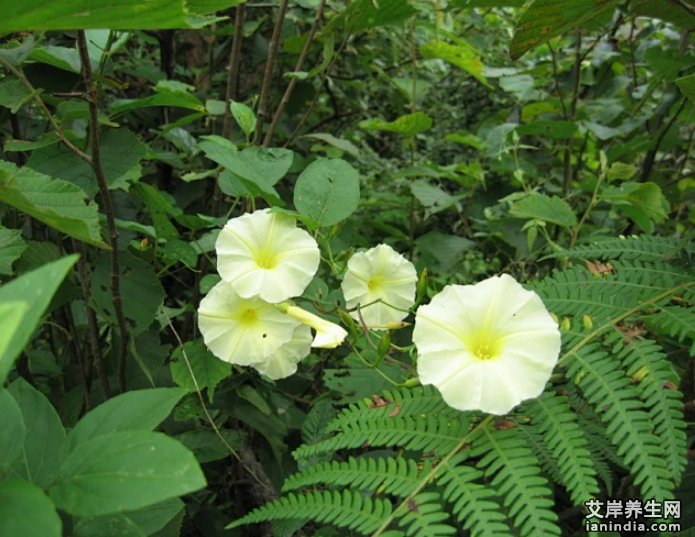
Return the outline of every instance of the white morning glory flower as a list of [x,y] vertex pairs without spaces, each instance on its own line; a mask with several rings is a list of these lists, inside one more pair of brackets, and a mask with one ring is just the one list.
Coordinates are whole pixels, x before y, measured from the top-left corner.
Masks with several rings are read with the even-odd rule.
[[459,410],[478,410],[497,415],[506,414],[523,400],[537,397],[541,394],[558,359],[561,345],[561,336],[557,325],[536,293],[526,290],[508,274],[487,279],[474,285],[448,285],[430,303],[417,309],[413,338],[418,351],[417,369],[421,384],[434,384],[448,405]]
[[274,380],[285,378],[293,374],[297,371],[297,364],[310,353],[312,338],[310,327],[303,325],[299,325],[295,330],[292,339],[283,345],[267,359],[252,365],[257,371]]
[[278,304],[278,308],[289,316],[307,326],[313,328],[316,332],[314,339],[310,346],[318,348],[335,348],[341,344],[347,335],[347,332],[340,326],[324,319],[310,312],[290,303]]
[[341,285],[347,308],[354,309],[349,314],[358,321],[363,320],[366,326],[372,328],[384,328],[404,319],[407,315],[407,310],[414,304],[416,291],[417,273],[412,263],[388,245],[381,244],[365,252],[355,253],[348,262],[346,274]]
[[320,252],[316,241],[304,230],[297,228],[292,217],[278,213],[271,213],[269,208],[230,219],[220,233],[216,242],[216,249],[218,261],[218,271],[223,280],[228,281],[242,298],[258,296],[267,302],[276,303],[301,294],[312,279],[317,270],[320,259]]
[[198,325],[206,345],[214,355],[223,360],[238,365],[255,365],[266,360],[295,337],[295,330],[302,325],[297,321],[279,311],[273,304],[268,303],[257,297],[247,299],[239,296],[233,286],[229,282],[221,281],[208,292],[201,302],[198,312]]

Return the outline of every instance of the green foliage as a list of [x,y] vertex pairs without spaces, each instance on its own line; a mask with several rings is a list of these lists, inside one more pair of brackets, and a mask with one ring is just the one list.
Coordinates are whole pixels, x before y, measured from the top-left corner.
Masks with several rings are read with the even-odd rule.
[[130,29],[176,28],[199,27],[214,21],[212,17],[203,17],[202,15],[241,3],[244,0],[196,0],[171,2],[166,0],[159,0],[143,8],[142,3],[131,0],[114,0],[101,2],[97,5],[85,0],[60,0],[49,5],[37,0],[26,4],[16,5],[9,9],[0,27],[0,32],[6,33],[30,30],[62,30],[86,28]]
[[[590,0],[301,0],[243,5],[239,0],[29,2],[5,8],[0,26],[0,121],[4,132],[0,191],[0,534],[93,537],[241,536],[256,533],[243,525],[263,522],[274,537],[583,535],[582,504],[589,499],[676,498],[691,506],[693,415],[692,357],[695,349],[693,112],[693,15],[686,2]],[[313,349],[291,377],[275,381],[217,359],[206,348],[195,317],[201,299],[217,282],[215,240],[228,219],[268,207],[292,217],[313,236],[321,250],[320,268],[297,304],[346,328],[350,334],[337,349]],[[467,284],[507,272],[540,295],[562,329],[561,357],[541,395],[498,417],[454,410],[432,386],[419,386],[412,324],[416,310],[449,284]],[[414,264],[418,277],[416,301],[389,330],[369,330],[347,310],[340,285],[352,252],[386,242]]]
[[27,168],[18,169],[9,162],[0,162],[0,200],[17,208],[52,227],[79,240],[101,247],[107,247],[101,237],[98,209],[94,203],[84,203],[85,193],[78,187],[65,181],[57,180]]
[[[286,480],[282,490],[290,494],[236,521],[234,525],[294,517],[287,506],[302,505],[298,517],[325,521],[320,509],[330,497],[332,516],[346,524],[338,513],[355,493],[393,498],[393,512],[385,519],[378,505],[370,514],[384,518],[376,532],[373,527],[353,528],[359,535],[380,535],[395,523],[409,535],[455,535],[457,522],[474,535],[561,535],[549,479],[568,491],[574,506],[600,494],[599,475],[605,482],[612,472],[595,449],[603,444],[613,460],[632,475],[644,498],[668,498],[683,474],[685,445],[683,409],[679,392],[674,389],[674,373],[660,345],[642,336],[625,336],[625,325],[669,303],[676,296],[692,296],[695,274],[677,262],[682,242],[648,238],[612,241],[613,249],[582,247],[564,254],[571,257],[590,251],[613,263],[614,273],[598,275],[579,267],[558,271],[535,285],[553,312],[573,318],[564,336],[560,365],[564,375],[553,381],[540,398],[527,402],[507,419],[493,420],[451,410],[433,388],[399,389],[345,408],[325,426],[323,436],[293,452],[303,468]],[[588,429],[580,408],[588,404],[606,427]],[[626,261],[639,250],[653,253],[653,260],[639,263]],[[329,461],[315,459],[317,455],[331,456]],[[302,497],[290,492],[304,490]]]

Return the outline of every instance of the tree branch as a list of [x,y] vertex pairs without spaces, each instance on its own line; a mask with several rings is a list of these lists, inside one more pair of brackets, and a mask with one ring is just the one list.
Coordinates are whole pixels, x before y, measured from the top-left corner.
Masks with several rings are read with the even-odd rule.
[[91,66],[85,32],[81,30],[77,34],[77,44],[82,66],[82,72],[89,109],[89,135],[91,150],[91,165],[97,180],[99,191],[105,211],[111,249],[111,274],[110,285],[113,303],[118,325],[120,341],[118,346],[117,361],[117,373],[120,392],[125,392],[127,388],[125,376],[128,335],[128,329],[123,310],[120,283],[120,271],[118,241],[118,233],[115,223],[115,217],[113,207],[100,156],[100,135],[98,118],[97,89],[93,80]]
[[254,143],[258,144],[261,140],[263,128],[263,124],[266,117],[272,78],[277,52],[279,48],[281,31],[285,16],[288,0],[281,0],[277,17],[271,38],[268,55],[265,66],[257,114],[256,132],[255,134]]
[[[289,101],[297,82],[297,78],[292,78],[289,83],[277,108],[274,114],[263,142],[263,147],[269,147],[273,135],[284,110]],[[314,40],[316,32],[322,18],[326,0],[321,0],[319,5],[311,28],[294,68],[294,72],[298,72],[302,70],[305,61],[311,46]]]

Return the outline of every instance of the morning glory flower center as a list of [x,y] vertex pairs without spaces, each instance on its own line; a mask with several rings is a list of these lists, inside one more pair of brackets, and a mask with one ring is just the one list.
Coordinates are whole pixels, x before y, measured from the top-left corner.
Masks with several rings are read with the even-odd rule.
[[383,276],[379,275],[376,275],[369,279],[370,280],[366,283],[370,291],[375,291],[379,290],[382,286],[383,282]]
[[268,269],[272,269],[276,267],[278,263],[278,256],[274,252],[267,250],[261,250],[254,254],[254,259],[256,263],[259,268]]
[[252,326],[258,322],[258,315],[255,309],[251,308],[246,308],[240,313],[239,318],[239,323],[246,326]]
[[475,359],[481,361],[490,361],[499,358],[501,354],[503,338],[493,335],[488,331],[484,330],[470,338],[468,342],[468,348]]

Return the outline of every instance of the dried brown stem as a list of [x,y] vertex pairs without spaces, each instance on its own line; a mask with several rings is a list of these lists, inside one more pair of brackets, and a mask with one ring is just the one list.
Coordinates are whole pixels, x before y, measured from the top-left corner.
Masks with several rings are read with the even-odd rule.
[[[274,114],[263,142],[263,147],[269,147],[271,141],[278,123],[295,87],[297,82],[297,78],[292,78],[289,83]],[[319,5],[311,28],[294,68],[294,72],[298,72],[302,70],[305,61],[311,46],[314,40],[317,29],[323,16],[326,0],[321,0]]]
[[102,203],[105,211],[111,249],[111,271],[110,286],[114,308],[117,320],[120,340],[118,345],[117,362],[117,375],[120,391],[125,392],[127,388],[125,378],[128,336],[128,328],[123,310],[120,283],[120,269],[118,243],[118,232],[116,227],[113,206],[100,157],[100,134],[98,118],[98,93],[93,78],[86,37],[84,31],[80,30],[77,35],[77,43],[82,66],[82,72],[89,109],[89,134],[91,153],[91,165],[96,178]]
[[256,131],[254,141],[256,144],[261,141],[263,126],[267,112],[270,90],[275,62],[280,42],[280,36],[285,16],[288,0],[281,0],[278,11],[270,42],[268,55],[265,66],[257,114]]

